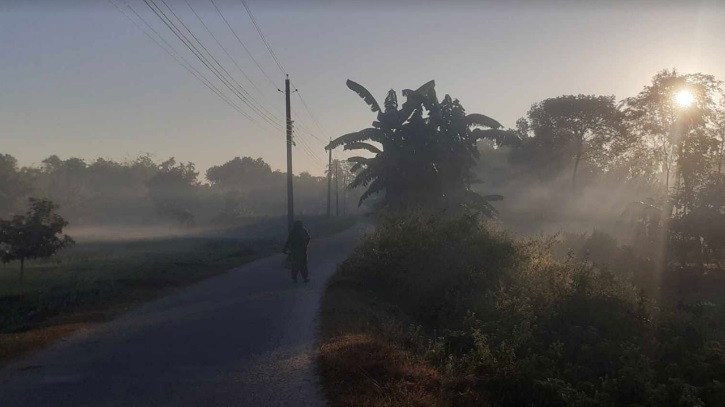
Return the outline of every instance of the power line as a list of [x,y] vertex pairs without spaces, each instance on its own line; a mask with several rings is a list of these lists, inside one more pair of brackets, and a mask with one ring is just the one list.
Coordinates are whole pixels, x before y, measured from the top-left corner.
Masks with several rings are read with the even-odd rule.
[[[165,0],[160,1],[185,31],[164,12],[154,0],[143,0],[151,10],[172,33],[229,91],[266,122],[280,130],[283,126],[276,122],[280,120],[256,100],[233,77],[229,72],[174,11]],[[142,27],[113,1],[108,0],[147,36],[197,79],[224,101],[255,124],[255,120],[211,82],[205,75],[200,72],[125,0],[127,6],[163,43],[159,41]],[[321,142],[320,138],[300,124],[297,132],[300,149],[311,159],[314,165],[324,167],[323,161],[313,148],[304,140],[304,135],[308,135]],[[261,92],[252,79],[247,76],[237,62],[214,34],[189,2],[185,0],[189,8],[211,37],[257,91]],[[242,46],[265,76],[274,86],[274,83],[253,57],[214,2],[210,0],[220,15]],[[275,60],[279,62],[262,33],[252,14],[250,15],[260,36]],[[322,129],[304,99],[300,96],[303,105],[315,124]],[[245,8],[250,11],[245,3]],[[280,63],[277,67],[282,68]]]
[[160,42],[140,25],[134,19],[112,0],[108,1],[159,47],[190,73],[206,87],[212,91],[226,103],[248,119],[253,119],[237,105],[234,103],[215,86],[202,74],[197,70],[156,30],[127,2],[124,3],[138,19],[144,23],[164,44]]
[[[231,75],[219,62],[189,28],[183,21],[168,5],[165,0],[160,0],[164,5],[184,28],[215,63],[227,76],[221,75],[219,78],[225,82],[229,87],[250,109],[256,113],[272,126],[282,126],[278,123],[274,123],[274,119],[267,116],[262,112],[246,97],[241,93],[249,94]],[[240,89],[236,89],[229,81],[230,80]],[[220,72],[217,69],[216,72]],[[163,13],[163,11],[159,9]]]
[[[303,97],[298,89],[296,89],[296,92],[300,100],[313,122],[323,134],[323,136],[326,135],[326,132],[314,115]],[[323,141],[319,139],[318,137],[318,140]]]
[[217,44],[229,58],[239,71],[255,89],[259,90],[254,83],[248,76],[236,61],[227,50],[221,43],[205,23],[200,16],[192,6],[188,0],[185,0],[185,2],[197,19],[202,25],[210,36],[214,39]]
[[180,30],[152,0],[143,0],[146,4],[167,27],[182,43],[186,47],[190,50],[195,57],[201,61],[203,65],[207,67],[226,87],[236,95],[234,88],[222,77],[220,72],[211,66],[209,61],[206,58],[191,42]]
[[[185,0],[186,4],[196,17],[199,22],[200,22],[207,32],[214,40],[217,44],[233,63],[249,83],[261,94],[261,92],[254,82],[244,71],[241,67],[214,34],[193,7],[188,0]],[[263,105],[252,96],[252,95],[245,91],[249,99],[260,107],[268,116],[272,118],[282,126],[282,120],[278,118]]]
[[272,48],[264,35],[251,10],[247,4],[245,0],[241,0],[251,20],[264,44],[277,65],[280,70],[283,74],[287,74],[286,70],[283,67]]
[[261,72],[274,88],[278,89],[276,84],[261,66],[254,57],[245,44],[238,35],[221,11],[217,6],[214,0],[210,0],[212,4],[227,26],[236,38],[246,53]]
[[[189,38],[153,0],[143,0],[154,13],[191,52],[195,57],[201,61],[203,65],[213,73],[222,83],[229,90],[246,105],[266,122],[276,128],[281,126],[271,120],[247,99],[231,82],[235,82],[238,87],[243,89],[239,83],[234,80],[228,72],[208,50],[179,17],[168,5],[164,0],[160,0],[176,19],[196,42],[209,56],[214,62],[213,64]],[[215,67],[215,63],[219,68]],[[229,79],[224,74],[225,72]]]
[[[324,163],[318,155],[314,153],[314,151],[306,143],[302,138],[298,138],[297,141],[299,141],[299,146],[306,155],[312,159],[313,163],[314,164],[318,166],[324,167]],[[297,145],[297,143],[294,144]]]

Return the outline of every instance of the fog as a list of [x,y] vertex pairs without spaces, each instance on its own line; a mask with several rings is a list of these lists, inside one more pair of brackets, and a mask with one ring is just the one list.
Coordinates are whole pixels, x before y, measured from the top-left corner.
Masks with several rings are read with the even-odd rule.
[[481,150],[481,160],[475,171],[481,182],[473,188],[482,193],[494,193],[503,195],[504,199],[497,206],[501,225],[513,232],[523,235],[554,234],[561,232],[590,233],[594,230],[606,232],[624,243],[631,244],[633,237],[633,220],[627,209],[634,203],[658,196],[657,187],[643,179],[623,179],[618,173],[608,174],[596,168],[584,168],[585,174],[576,188],[572,187],[570,165],[552,174],[543,176],[540,169],[526,164],[519,165],[510,163],[511,148],[492,149],[489,145],[482,145]]
[[[240,236],[254,233],[270,235],[278,232],[256,226],[260,224],[280,226],[283,231],[287,207],[286,174],[274,170],[261,158],[238,157],[210,168],[202,176],[192,163],[178,163],[173,158],[158,162],[146,154],[122,163],[101,158],[90,162],[76,158],[47,157],[40,166],[19,167],[13,156],[0,154],[0,219],[25,212],[28,198],[48,198],[59,206],[58,212],[70,223],[66,231],[76,239],[111,241],[228,233]],[[326,216],[328,179],[303,172],[294,176],[296,215],[302,219]],[[337,177],[331,179],[332,215],[350,215],[358,212],[359,191],[347,190],[346,183],[350,177],[347,164],[335,161],[333,167],[338,166]]]

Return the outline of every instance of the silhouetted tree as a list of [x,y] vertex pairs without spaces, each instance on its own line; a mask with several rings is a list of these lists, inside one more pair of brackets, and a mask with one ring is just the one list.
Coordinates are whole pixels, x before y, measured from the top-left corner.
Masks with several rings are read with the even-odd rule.
[[528,123],[518,123],[520,131],[533,131],[534,143],[542,150],[548,150],[548,160],[554,160],[562,163],[573,162],[572,185],[576,186],[577,171],[583,161],[592,161],[604,167],[614,150],[624,143],[625,133],[622,124],[622,115],[617,107],[613,96],[568,95],[547,99],[533,105],[528,113]]
[[365,100],[377,117],[370,128],[341,136],[331,142],[327,148],[334,148],[342,144],[346,150],[364,150],[375,155],[371,157],[353,156],[348,160],[355,165],[350,170],[357,175],[350,184],[352,188],[362,186],[367,188],[359,200],[359,204],[377,193],[385,193],[382,205],[395,209],[414,207],[446,207],[450,205],[471,205],[491,216],[494,212],[489,200],[499,200],[499,196],[482,197],[470,191],[470,170],[477,156],[476,141],[481,138],[490,138],[506,144],[517,137],[512,133],[501,130],[501,124],[486,116],[478,114],[468,115],[458,101],[446,96],[443,103],[439,103],[435,91],[435,81],[430,81],[416,90],[405,89],[402,93],[407,100],[399,107],[396,92],[392,90],[388,92],[382,108],[366,88],[348,79],[347,86]]
[[31,187],[28,177],[19,170],[17,164],[17,160],[12,156],[8,154],[0,154],[0,215],[9,213],[14,209],[19,200],[31,192]]
[[23,277],[25,259],[46,258],[51,256],[59,250],[75,243],[70,237],[61,233],[68,222],[55,212],[58,207],[50,200],[29,198],[29,209],[25,215],[17,215],[9,220],[0,220],[0,260],[5,263],[20,260],[20,279]]
[[159,165],[158,171],[147,183],[150,195],[156,207],[158,213],[185,225],[191,225],[194,221],[193,209],[197,203],[197,198],[195,189],[198,185],[198,174],[193,163],[177,163],[173,157]]
[[212,185],[225,189],[233,189],[243,191],[254,189],[269,183],[273,173],[271,167],[261,158],[254,159],[250,157],[235,158],[219,166],[214,166],[208,169],[206,173],[206,177]]
[[[681,74],[674,70],[663,70],[654,76],[651,84],[646,86],[637,96],[628,98],[623,101],[624,112],[628,126],[638,144],[632,153],[641,156],[649,156],[655,161],[649,164],[649,171],[661,171],[665,190],[669,191],[672,177],[676,175],[674,169],[680,154],[681,141],[685,140],[690,132],[712,125],[717,116],[717,99],[721,96],[720,81],[710,75],[698,74]],[[691,92],[695,99],[693,105],[685,109],[675,103],[674,98],[676,92],[684,90]],[[644,150],[650,150],[653,154],[645,154]]]

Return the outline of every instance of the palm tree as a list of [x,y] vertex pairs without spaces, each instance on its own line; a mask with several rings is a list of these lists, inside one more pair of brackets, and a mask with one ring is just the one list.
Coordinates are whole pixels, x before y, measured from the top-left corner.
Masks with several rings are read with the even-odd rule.
[[459,102],[446,95],[442,103],[438,101],[435,91],[435,81],[430,81],[416,90],[403,90],[402,94],[407,100],[399,106],[396,92],[392,90],[388,92],[382,108],[366,88],[348,79],[347,86],[361,97],[378,116],[371,127],[339,137],[331,142],[326,148],[334,148],[343,144],[345,150],[365,150],[374,157],[355,156],[348,159],[354,164],[351,170],[356,174],[349,187],[366,187],[359,204],[373,195],[385,192],[382,205],[395,209],[414,207],[450,207],[454,205],[465,205],[477,208],[488,215],[492,215],[496,212],[489,202],[502,199],[499,195],[480,196],[470,191],[470,184],[474,181],[469,172],[478,157],[476,142],[482,138],[491,138],[499,144],[515,143],[519,140],[512,132],[502,130],[499,122],[487,116],[479,114],[467,114]]

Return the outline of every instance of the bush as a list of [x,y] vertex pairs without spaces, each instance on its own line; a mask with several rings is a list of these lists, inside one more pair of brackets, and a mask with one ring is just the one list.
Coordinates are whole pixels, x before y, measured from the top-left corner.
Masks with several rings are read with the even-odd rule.
[[699,405],[723,400],[725,393],[725,349],[713,334],[714,321],[710,309],[659,310],[637,287],[616,277],[616,267],[611,271],[597,267],[590,261],[570,257],[565,261],[556,261],[550,254],[554,239],[515,241],[485,226],[473,214],[447,219],[419,214],[386,219],[340,267],[338,278],[356,282],[361,289],[373,291],[381,300],[397,305],[405,317],[399,319],[419,325],[403,346],[414,349],[447,377],[448,394],[456,395],[455,405],[475,404],[484,395],[502,405]]
[[480,301],[481,288],[494,284],[507,269],[512,266],[517,253],[515,245],[502,234],[492,232],[484,227],[471,215],[445,221],[437,218],[420,215],[409,215],[404,217],[388,218],[378,226],[375,232],[366,238],[351,257],[343,264],[341,273],[353,275],[366,286],[375,288],[380,296],[392,300],[414,319],[429,326],[459,328],[461,318]]

